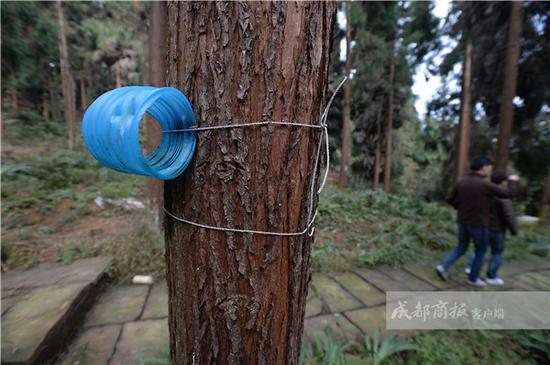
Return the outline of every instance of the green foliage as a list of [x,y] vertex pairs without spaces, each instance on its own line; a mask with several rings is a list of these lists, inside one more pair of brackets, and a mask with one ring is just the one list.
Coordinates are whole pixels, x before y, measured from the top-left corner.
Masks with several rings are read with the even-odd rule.
[[324,334],[315,338],[313,345],[307,342],[304,343],[301,351],[299,364],[304,365],[346,365],[345,354],[346,351],[356,344],[351,342],[340,341],[333,337],[330,328],[328,327],[324,329]]
[[512,331],[510,332],[512,339],[516,342],[523,348],[530,358],[540,364],[546,363],[546,364],[550,363],[550,330],[531,331],[525,330],[521,330],[519,331]]
[[138,350],[137,361],[139,365],[170,365],[170,348],[165,348],[152,355],[145,355],[142,351]]
[[64,124],[59,120],[49,119],[45,120],[42,115],[39,114],[37,110],[29,109],[22,109],[15,114],[11,113],[3,116],[8,117],[2,122],[8,124],[8,126],[5,130],[4,135],[6,139],[13,143],[22,143],[26,144],[40,142],[46,139],[51,140],[65,135]]
[[86,245],[80,245],[75,243],[71,243],[61,252],[56,256],[56,261],[60,262],[64,264],[68,264],[80,259],[96,256],[97,250],[95,247]]
[[89,360],[89,353],[90,349],[88,348],[88,344],[84,344],[76,347],[73,351],[63,356],[59,362],[59,364],[64,365],[78,365],[87,363],[87,360]]
[[328,326],[324,331],[323,335],[315,337],[313,344],[306,341],[303,345],[301,350],[299,364],[304,365],[379,365],[384,363],[389,359],[401,352],[415,350],[416,346],[409,341],[405,340],[398,340],[394,333],[390,333],[381,339],[379,330],[376,331],[373,338],[365,335],[363,345],[355,341],[344,341],[336,339],[332,334]]
[[141,219],[137,219],[138,228],[130,234],[124,237],[124,242],[123,246],[118,238],[106,244],[103,253],[113,257],[112,274],[119,282],[129,282],[134,275],[146,273],[155,277],[165,277],[164,241],[162,235],[156,226],[154,226],[150,217],[141,217]]
[[135,197],[142,195],[143,181],[139,177],[117,173],[101,165],[86,152],[82,150],[58,150],[54,153],[38,156],[34,156],[21,160],[4,163],[2,167],[2,210],[3,214],[9,216],[20,213],[20,209],[35,207],[42,211],[48,211],[63,198],[82,202],[91,201],[96,197],[115,198]]
[[[412,342],[416,345],[417,351],[406,353],[398,363],[431,365],[448,364],[471,364],[528,365],[542,364],[533,355],[532,348],[526,342],[522,343],[517,336],[524,336],[524,334],[518,335],[513,331],[487,331],[477,330],[475,331],[431,331],[412,338]],[[544,338],[548,336],[548,331],[525,331],[530,338],[528,342],[535,341],[537,348],[545,343]],[[548,350],[546,346],[546,356],[548,356]]]
[[433,251],[442,251],[456,245],[455,233],[454,212],[449,208],[438,203],[429,203],[413,195],[401,194],[386,194],[381,191],[364,191],[340,190],[329,188],[320,197],[318,225],[320,232],[318,241],[312,248],[313,267],[320,270],[342,270],[357,266],[397,265],[417,259],[431,256]]
[[405,351],[412,351],[416,350],[416,346],[409,341],[396,339],[397,338],[395,333],[390,333],[380,341],[380,331],[377,329],[372,339],[367,335],[364,339],[364,352],[368,358],[369,354],[373,365],[380,365],[393,355]]

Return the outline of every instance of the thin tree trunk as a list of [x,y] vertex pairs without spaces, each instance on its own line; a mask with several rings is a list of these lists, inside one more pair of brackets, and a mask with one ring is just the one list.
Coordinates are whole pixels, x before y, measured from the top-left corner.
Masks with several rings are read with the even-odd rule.
[[499,112],[500,118],[498,139],[496,151],[495,171],[506,171],[509,157],[509,147],[514,116],[514,112],[513,99],[516,94],[516,90],[521,37],[522,29],[523,5],[522,1],[515,1],[511,3],[511,10],[507,46],[504,74],[502,98]]
[[18,97],[17,88],[14,81],[14,84],[11,85],[11,93],[10,91],[11,98],[10,105],[11,103],[11,108],[13,112],[17,112],[18,110]]
[[379,188],[380,175],[381,145],[381,132],[380,123],[381,109],[379,107],[376,122],[376,141],[375,156],[374,177],[373,186],[374,190],[378,190]]
[[85,68],[84,61],[81,66],[80,75],[80,87],[81,105],[81,109],[83,115],[86,110],[88,105],[87,93],[86,91]]
[[462,83],[461,118],[460,116],[458,143],[457,160],[456,159],[455,181],[457,181],[465,175],[468,158],[468,153],[470,137],[471,104],[471,100],[472,96],[471,91],[472,67],[472,45],[471,40],[468,40],[466,44],[463,78]]
[[122,83],[120,69],[119,63],[118,61],[114,64],[115,78],[115,87],[118,88],[122,86]]
[[[351,104],[351,83],[349,80],[344,87],[344,108],[343,115],[342,138],[342,152],[338,185],[341,190],[345,187],[345,182],[349,164],[351,146],[350,124]],[[352,60],[351,49],[351,26],[350,3],[343,2],[346,14],[346,52],[345,73],[346,77],[350,78]]]
[[[326,94],[330,47],[336,4],[331,2],[212,2],[169,2],[168,7],[167,81],[169,85],[180,89],[188,96],[200,126],[220,125],[269,120],[318,124]],[[306,234],[297,236],[271,236],[223,232],[193,227],[166,216],[165,221],[171,359],[173,364],[298,364],[310,270],[310,252],[313,239]],[[191,165],[183,175],[165,183],[165,205],[174,215],[210,225],[282,232],[300,232],[307,224],[308,206],[316,207],[317,197],[310,203],[309,192],[316,153],[321,134],[319,129],[264,126],[265,127],[225,129],[198,133],[197,149]]]
[[391,86],[391,90],[388,96],[388,110],[387,119],[386,142],[385,164],[384,179],[384,192],[390,192],[391,175],[392,163],[392,143],[393,121],[394,87],[395,59],[394,44],[392,41],[392,52],[390,68],[389,81]]
[[42,97],[42,116],[44,119],[45,120],[49,120],[50,118],[50,114],[49,97],[47,93],[45,92]]
[[70,68],[70,66],[66,36],[65,22],[61,2],[57,1],[56,3],[59,27],[59,40],[60,64],[62,81],[64,104],[64,113],[68,138],[68,145],[71,150],[74,146],[74,139],[73,126],[75,115],[75,86],[73,77]]
[[[160,87],[166,85],[165,58],[166,52],[167,14],[166,2],[162,1],[150,1],[151,10],[149,36],[149,78],[151,85]],[[155,213],[155,218],[161,225],[160,218],[160,212],[163,202],[163,182],[152,178],[148,180],[148,198],[150,206]],[[159,125],[152,118],[146,117],[147,133],[147,148],[149,153],[155,150],[160,143],[162,136],[162,131]]]

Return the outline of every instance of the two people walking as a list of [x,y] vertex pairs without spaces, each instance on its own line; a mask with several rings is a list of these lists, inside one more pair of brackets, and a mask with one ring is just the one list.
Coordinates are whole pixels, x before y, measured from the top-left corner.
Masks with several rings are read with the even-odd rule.
[[[458,246],[446,255],[436,269],[437,274],[445,281],[448,277],[447,271],[452,264],[468,251],[470,239],[474,245],[474,252],[470,256],[465,271],[468,275],[467,284],[472,286],[501,285],[505,282],[498,276],[498,270],[502,264],[505,238],[505,229],[509,228],[513,235],[517,234],[517,227],[510,199],[513,186],[508,186],[508,181],[514,182],[520,179],[516,175],[508,176],[499,172],[492,174],[493,166],[492,160],[486,157],[479,157],[471,161],[470,168],[472,172],[457,182],[447,200],[457,211],[458,235]],[[485,256],[488,246],[490,246],[492,255],[487,273],[487,278],[484,282],[480,277]],[[491,175],[491,182],[484,180]]]

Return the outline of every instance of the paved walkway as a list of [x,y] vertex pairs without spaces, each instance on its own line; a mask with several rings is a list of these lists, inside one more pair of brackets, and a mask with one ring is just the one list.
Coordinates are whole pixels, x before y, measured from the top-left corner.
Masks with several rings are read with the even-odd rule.
[[72,339],[76,330],[75,326],[91,306],[96,296],[99,282],[112,260],[106,257],[98,257],[78,261],[70,265],[63,265],[51,263],[43,263],[30,270],[24,271],[16,270],[2,274],[2,335],[1,344],[2,364],[14,364],[43,363],[65,347],[66,343]]
[[[312,280],[306,308],[305,337],[309,340],[323,333],[324,327],[329,326],[337,337],[349,339],[356,339],[366,334],[372,335],[379,327],[384,333],[385,323],[385,291],[401,291],[472,290],[461,283],[466,276],[458,271],[462,266],[455,266],[454,273],[451,269],[451,280],[443,282],[437,277],[431,264],[415,264],[399,268],[357,269],[351,272],[324,274],[314,274]],[[112,287],[104,293],[88,315],[78,337],[71,345],[71,351],[76,352],[80,349],[86,349],[87,358],[80,364],[132,364],[139,363],[137,359],[158,356],[159,352],[168,348],[168,336],[167,321],[168,309],[166,283],[160,282],[150,286],[124,286]],[[506,263],[501,272],[505,282],[504,287],[490,287],[490,290],[516,290],[521,291],[550,290],[550,261],[534,256],[525,259]]]
[[[153,285],[131,285],[113,286],[100,294],[96,289],[111,260],[99,257],[81,260],[69,265],[46,263],[27,271],[13,271],[2,275],[2,364],[42,364],[59,350],[68,349],[68,358],[59,360],[58,364],[66,363],[123,365],[147,363],[144,359],[157,357],[168,349],[168,302],[166,285],[163,280]],[[379,328],[384,332],[386,291],[472,290],[461,283],[465,278],[460,265],[456,265],[449,281],[443,282],[436,276],[432,263],[410,265],[400,268],[381,267],[374,269],[358,269],[348,272],[313,275],[306,307],[305,338],[311,340],[322,334],[327,325],[337,338],[358,339],[366,334],[371,335]],[[492,287],[488,290],[550,290],[550,260],[530,256],[524,259],[506,263],[501,271],[506,284],[502,287]],[[402,331],[398,334],[405,336],[412,333]]]

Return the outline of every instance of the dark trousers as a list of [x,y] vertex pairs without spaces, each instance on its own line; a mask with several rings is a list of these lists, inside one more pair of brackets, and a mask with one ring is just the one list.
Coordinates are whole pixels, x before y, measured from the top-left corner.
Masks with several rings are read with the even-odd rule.
[[467,252],[470,240],[471,238],[474,244],[475,256],[471,266],[471,271],[469,275],[469,280],[474,282],[478,279],[483,263],[488,244],[489,236],[489,227],[466,224],[458,224],[458,246],[446,255],[441,263],[441,264],[446,270],[459,258]]
[[[487,273],[487,277],[493,279],[498,277],[498,271],[501,266],[503,262],[503,254],[505,243],[505,233],[501,231],[489,229],[489,245],[491,249],[491,259],[490,259]],[[469,257],[467,266],[471,267],[475,258],[475,253],[472,252]]]

